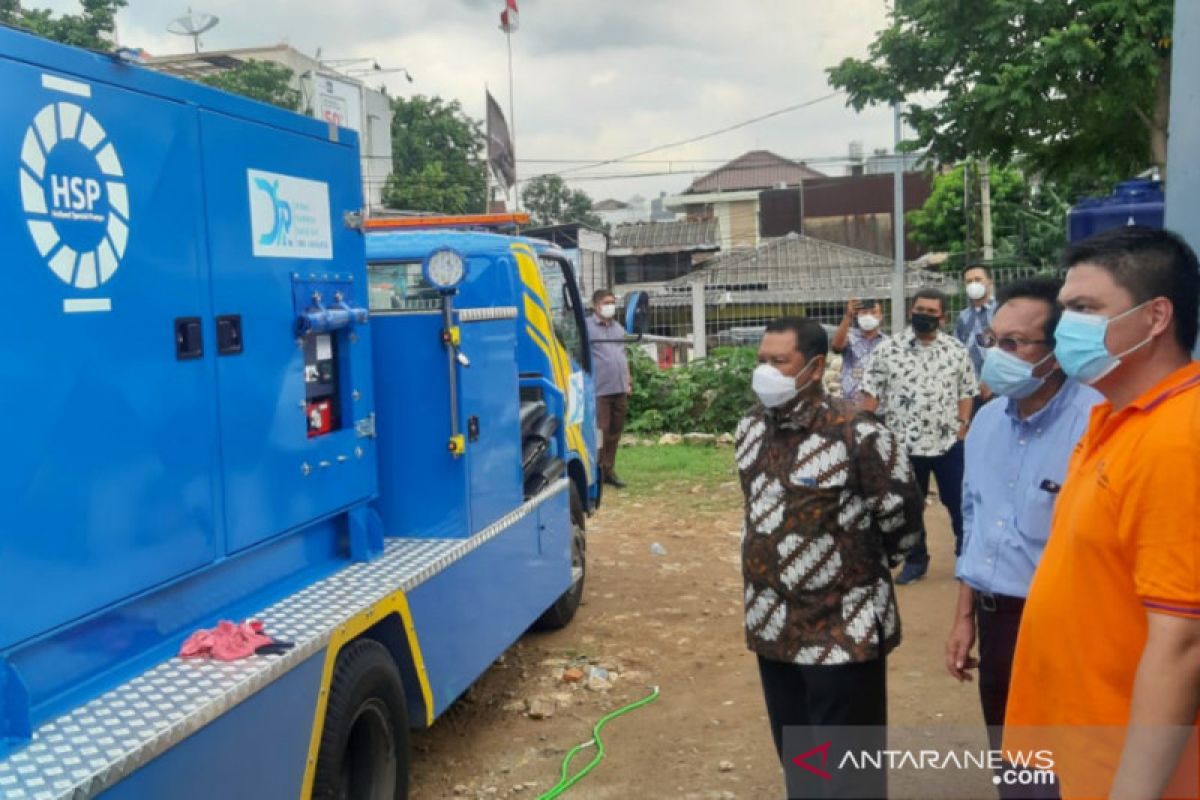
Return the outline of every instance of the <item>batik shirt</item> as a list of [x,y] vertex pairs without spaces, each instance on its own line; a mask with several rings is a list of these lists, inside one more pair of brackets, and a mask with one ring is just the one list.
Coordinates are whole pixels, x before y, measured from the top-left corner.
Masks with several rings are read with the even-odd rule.
[[877,659],[899,644],[901,633],[890,568],[897,564],[920,532],[923,503],[906,454],[891,432],[873,415],[829,397],[816,385],[796,399],[772,411],[758,405],[740,422],[735,437],[735,451],[745,502],[742,546],[746,640],[750,649],[768,660],[808,665],[839,664]]
[[960,426],[958,401],[970,398],[979,393],[976,376],[966,348],[954,338],[939,332],[934,340],[926,344],[920,342],[910,328],[888,340],[875,351],[860,390],[876,398],[888,427],[900,438],[910,455],[932,457],[944,454],[955,444]]

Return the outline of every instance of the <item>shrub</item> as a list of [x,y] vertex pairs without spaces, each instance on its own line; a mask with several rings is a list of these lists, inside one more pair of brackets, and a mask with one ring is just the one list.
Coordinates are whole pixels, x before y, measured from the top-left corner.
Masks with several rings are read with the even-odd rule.
[[634,390],[630,400],[628,430],[635,433],[690,432],[724,433],[732,431],[755,400],[749,381],[757,360],[754,348],[722,348],[714,350],[707,358],[668,370],[662,370],[638,348],[632,348],[629,353]]

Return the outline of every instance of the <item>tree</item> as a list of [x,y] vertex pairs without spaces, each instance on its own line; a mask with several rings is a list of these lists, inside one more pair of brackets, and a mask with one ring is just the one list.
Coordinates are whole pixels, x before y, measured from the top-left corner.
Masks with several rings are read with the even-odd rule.
[[[1055,263],[1065,243],[1065,217],[1068,205],[1063,199],[1061,186],[1028,182],[1019,170],[1013,167],[1001,168],[993,165],[989,170],[994,253],[997,260],[1019,260],[1038,266],[1049,266]],[[982,251],[981,207],[978,200],[980,164],[976,163],[961,164],[934,177],[932,192],[922,208],[906,214],[907,233],[911,240],[929,250],[962,255],[946,263],[957,269],[968,259],[978,259]]]
[[532,222],[539,226],[578,222],[594,228],[604,229],[604,222],[592,212],[592,201],[585,191],[570,189],[559,175],[541,175],[529,180],[521,194],[523,206],[530,213]]
[[202,82],[220,89],[294,111],[301,110],[302,97],[300,91],[292,87],[291,83],[294,73],[290,68],[271,62],[250,60],[230,69],[201,78]]
[[[971,155],[1005,164],[1020,156],[1028,172],[1071,181],[1081,175],[1127,177],[1155,164],[1165,171],[1169,101],[1172,0],[1089,0],[1082,2],[1031,0],[895,0],[892,24],[876,35],[866,60],[848,58],[828,70],[830,84],[849,93],[848,104],[859,110],[867,104],[908,101],[905,116],[916,132],[906,147],[927,149],[936,161],[953,164]],[[930,93],[936,98],[926,105],[918,97]]]
[[0,23],[26,29],[30,32],[61,43],[90,49],[107,51],[112,48],[111,37],[115,28],[115,16],[118,10],[127,5],[127,0],[80,0],[81,14],[62,14],[57,17],[48,9],[23,9],[19,0],[0,0]]
[[487,167],[483,155],[486,142],[481,123],[465,114],[457,100],[447,102],[441,98],[417,95],[410,99],[392,98],[393,120],[392,124],[393,172],[384,190],[384,202],[389,208],[450,213],[482,213],[487,209]]

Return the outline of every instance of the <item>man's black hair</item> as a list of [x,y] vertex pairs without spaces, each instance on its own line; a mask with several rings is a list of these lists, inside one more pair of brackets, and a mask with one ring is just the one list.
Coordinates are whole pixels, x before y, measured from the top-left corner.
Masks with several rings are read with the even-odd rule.
[[592,296],[592,304],[594,305],[600,303],[600,301],[606,297],[615,297],[614,293],[610,290],[606,288],[600,288],[595,291]]
[[823,326],[818,322],[810,318],[794,317],[779,317],[766,325],[765,333],[778,333],[790,331],[794,334],[797,350],[809,360],[817,356],[828,356],[828,336]]
[[1135,305],[1163,296],[1173,304],[1174,328],[1176,340],[1185,351],[1191,351],[1196,344],[1200,295],[1200,269],[1195,252],[1179,235],[1169,231],[1138,226],[1128,226],[1111,229],[1068,247],[1063,255],[1062,266],[1069,268],[1085,263],[1106,269],[1116,283],[1131,294]]
[[982,270],[989,279],[991,278],[991,273],[989,268],[985,265],[981,263],[970,263],[963,267],[960,273],[961,277],[965,278],[967,272],[977,269]]
[[940,305],[940,313],[945,314],[948,308],[948,302],[945,293],[939,289],[932,287],[922,287],[914,293],[910,307],[919,299],[929,299],[938,301]]
[[1050,312],[1044,324],[1043,337],[1051,347],[1055,341],[1055,330],[1061,316],[1062,310],[1057,299],[1063,283],[1060,279],[1048,277],[1031,277],[1006,284],[998,291],[997,302],[999,307],[1011,300],[1024,298],[1042,301],[1047,305]]

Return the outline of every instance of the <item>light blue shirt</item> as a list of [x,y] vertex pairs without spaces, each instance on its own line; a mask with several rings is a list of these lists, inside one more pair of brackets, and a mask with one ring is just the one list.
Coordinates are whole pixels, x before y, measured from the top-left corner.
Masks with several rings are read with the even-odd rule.
[[1069,379],[1047,405],[1027,419],[1019,419],[1015,400],[1000,398],[981,407],[966,437],[963,495],[964,541],[955,576],[977,591],[1025,598],[1048,537],[1054,508],[1074,446],[1087,428],[1091,407],[1103,399],[1097,391]]

